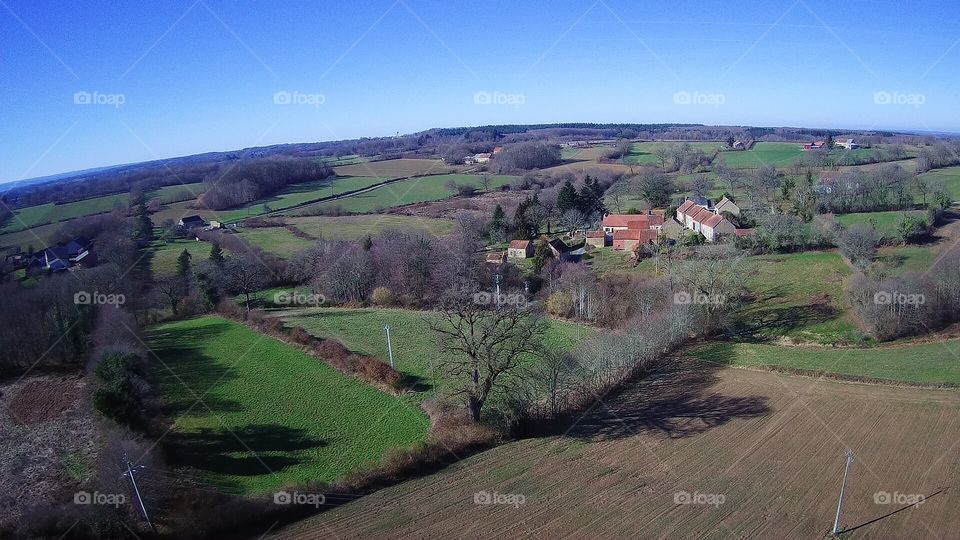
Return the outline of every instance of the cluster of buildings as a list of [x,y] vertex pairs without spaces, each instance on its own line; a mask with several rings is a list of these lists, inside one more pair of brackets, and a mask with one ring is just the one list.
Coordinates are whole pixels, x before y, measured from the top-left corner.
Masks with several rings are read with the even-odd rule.
[[17,253],[7,257],[7,261],[16,269],[25,269],[28,275],[34,275],[44,272],[53,273],[67,271],[77,266],[89,267],[96,265],[96,257],[90,240],[84,237],[77,237],[72,240],[49,247],[35,253]]
[[[834,146],[843,148],[850,150],[860,148],[860,145],[850,138],[835,140],[834,142]],[[826,142],[822,140],[818,140],[803,145],[802,148],[804,151],[817,150],[826,146]]]
[[489,162],[493,155],[497,154],[503,151],[503,146],[499,146],[494,148],[492,152],[488,153],[479,153],[467,156],[464,160],[464,164],[480,164]]
[[733,201],[724,196],[716,205],[709,199],[702,197],[694,197],[684,201],[678,208],[676,214],[677,221],[687,229],[701,233],[709,243],[717,241],[722,237],[736,235],[738,230],[733,223],[722,214],[727,213],[734,216],[740,216],[740,209]]

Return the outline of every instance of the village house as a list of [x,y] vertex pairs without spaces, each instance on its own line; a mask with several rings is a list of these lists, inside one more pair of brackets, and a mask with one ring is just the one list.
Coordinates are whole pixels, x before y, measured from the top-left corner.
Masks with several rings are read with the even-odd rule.
[[597,231],[590,231],[585,234],[585,243],[594,247],[604,247],[610,244],[610,235],[606,232],[602,230]]
[[725,212],[738,217],[740,216],[740,208],[731,200],[725,196],[714,206],[714,212],[719,215],[721,215]]
[[76,265],[91,266],[95,265],[95,257],[91,249],[92,243],[84,237],[78,237],[68,242],[47,248],[35,255],[31,265],[50,272],[56,272],[68,270]]
[[201,216],[197,215],[183,216],[178,222],[178,226],[182,228],[187,230],[201,227],[205,226],[205,222]]
[[[716,212],[716,207],[710,208],[697,204],[692,200],[687,200],[677,208],[676,219],[686,228],[702,234],[710,242],[715,242],[725,235],[731,235],[735,233],[735,226],[728,220]],[[727,206],[728,210],[733,207]]]
[[508,258],[515,259],[526,259],[532,257],[534,254],[534,243],[530,240],[514,240],[510,242],[507,252]]
[[609,234],[622,230],[652,230],[659,231],[663,224],[664,218],[662,214],[650,213],[646,214],[607,214],[603,219],[602,225],[603,231]]
[[578,244],[573,246],[569,246],[559,238],[549,240],[549,246],[554,257],[555,258],[560,261],[578,261],[585,252],[585,243]]
[[636,229],[638,230],[618,230],[613,233],[613,246],[615,250],[633,251],[641,244],[652,244],[656,242],[659,234],[657,230],[646,229],[646,230]]
[[815,141],[810,143],[804,144],[802,148],[804,151],[817,150],[825,146],[826,142],[821,140],[819,141]]
[[853,141],[855,140],[851,138],[848,138],[835,141],[835,145],[846,149],[851,150],[860,148],[860,145]]

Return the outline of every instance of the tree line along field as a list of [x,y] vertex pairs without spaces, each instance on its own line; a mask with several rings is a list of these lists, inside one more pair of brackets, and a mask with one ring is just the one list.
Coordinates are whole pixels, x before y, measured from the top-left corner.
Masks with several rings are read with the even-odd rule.
[[928,343],[915,343],[909,342],[865,348],[788,347],[755,343],[742,343],[720,342],[699,347],[689,352],[696,358],[721,365],[756,366],[773,366],[858,377],[865,377],[912,383],[934,385],[960,385],[960,338]]
[[[635,164],[655,165],[659,166],[660,161],[655,152],[661,148],[670,148],[679,144],[684,144],[684,142],[647,142],[635,143],[632,145],[630,155],[623,157],[623,162]],[[698,149],[704,152],[707,156],[711,156],[715,152],[725,147],[725,143],[717,141],[701,142],[692,141],[685,143],[690,145],[694,149]]]
[[298,349],[215,315],[158,325],[148,331],[148,340],[157,360],[151,364],[158,389],[166,402],[166,413],[175,420],[175,428],[162,440],[174,465],[193,468],[220,490],[241,494],[265,493],[283,486],[333,480],[367,462],[378,462],[387,448],[406,447],[425,438],[429,422],[423,412],[352,377],[346,376]]
[[423,175],[456,173],[468,168],[464,166],[449,165],[438,159],[411,159],[403,158],[389,160],[364,162],[334,167],[334,170],[338,176],[370,176],[382,179]]
[[[366,538],[428,537],[755,538],[822,538],[832,527],[846,451],[851,448],[857,457],[848,480],[842,524],[844,529],[862,526],[847,537],[935,539],[960,527],[958,490],[939,491],[960,481],[960,457],[953,446],[960,437],[960,396],[950,391],[859,385],[772,373],[674,362],[674,369],[653,375],[605,402],[563,435],[518,440],[461,460],[440,472],[385,489],[267,535],[274,539],[356,536]],[[926,495],[924,504],[893,513],[905,505],[876,503],[878,492]],[[477,504],[484,494],[523,495],[520,504]],[[698,494],[701,504],[684,504]],[[704,504],[708,494],[715,504]]]
[[[385,362],[389,361],[384,327],[390,324],[395,366],[398,370],[415,375],[430,385],[442,384],[434,370],[441,352],[433,340],[429,322],[436,316],[428,312],[418,312],[399,309],[365,309],[322,308],[285,312],[274,312],[274,316],[279,316],[289,325],[301,326],[314,336],[336,338],[352,351],[377,358]],[[551,350],[570,350],[582,339],[593,335],[592,330],[573,323],[561,321],[551,321],[544,337],[544,345]],[[415,400],[421,400],[426,396],[418,395]]]
[[[455,182],[462,185],[469,185],[478,189],[482,188],[480,175],[460,174],[437,175],[414,177],[390,183],[369,191],[352,195],[341,199],[327,201],[305,207],[304,211],[309,212],[317,208],[331,208],[338,207],[347,212],[358,213],[368,213],[403,205],[444,199],[454,195],[447,186],[447,182]],[[516,177],[504,175],[489,175],[491,190],[511,183]]]

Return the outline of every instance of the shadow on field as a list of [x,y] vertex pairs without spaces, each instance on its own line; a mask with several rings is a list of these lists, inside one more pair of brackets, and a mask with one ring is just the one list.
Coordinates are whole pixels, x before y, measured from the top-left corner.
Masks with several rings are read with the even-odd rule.
[[[848,528],[840,531],[839,534],[842,535],[873,524],[899,513],[912,508],[917,510],[921,507],[917,504],[909,504],[868,521]],[[923,501],[925,502],[932,498],[944,493],[947,489],[941,489],[933,493],[924,497]]]
[[231,430],[205,428],[189,433],[171,432],[164,440],[167,457],[171,464],[188,466],[226,475],[249,476],[270,474],[301,462],[287,455],[273,455],[277,453],[287,453],[299,450],[320,448],[326,445],[325,441],[309,438],[302,429],[291,428],[277,424],[257,424]]
[[777,305],[777,300],[785,296],[784,287],[778,286],[763,291],[745,308],[736,313],[732,324],[728,329],[732,335],[739,339],[760,342],[769,340],[768,336],[782,335],[798,328],[834,320],[839,314],[832,304],[826,299],[812,299],[809,305],[793,305],[787,306]]
[[723,366],[691,361],[679,361],[660,368],[594,407],[594,413],[585,418],[568,432],[567,436],[597,440],[629,437],[644,432],[654,432],[673,438],[682,438],[699,434],[737,418],[747,418],[765,415],[770,411],[765,396],[725,396],[710,389],[719,381],[717,373]]

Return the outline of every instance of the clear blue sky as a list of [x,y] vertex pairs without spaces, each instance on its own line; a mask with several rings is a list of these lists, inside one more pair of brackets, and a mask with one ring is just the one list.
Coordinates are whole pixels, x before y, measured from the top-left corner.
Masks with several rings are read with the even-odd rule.
[[[136,2],[49,0],[0,0],[0,182],[85,168],[251,146],[408,133],[427,128],[497,123],[604,122],[667,122],[959,131],[960,5],[954,2],[850,1],[686,1],[638,2],[621,0],[464,2],[404,0],[350,2],[175,0]],[[275,92],[298,93],[323,104],[275,104]],[[76,92],[88,92],[103,101],[122,99],[123,104],[75,104]],[[878,105],[875,92],[887,92]]]

